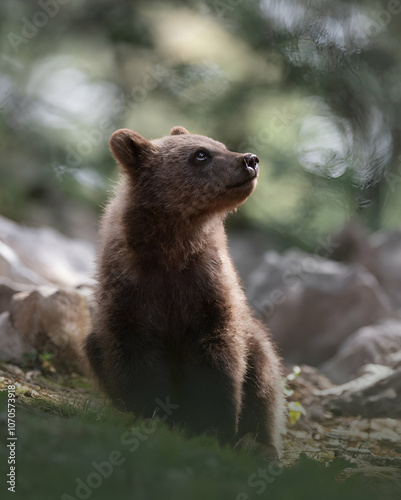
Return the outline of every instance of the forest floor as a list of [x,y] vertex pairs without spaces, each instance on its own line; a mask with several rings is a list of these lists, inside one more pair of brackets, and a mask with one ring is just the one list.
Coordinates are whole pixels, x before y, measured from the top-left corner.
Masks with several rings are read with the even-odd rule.
[[[401,447],[399,443],[401,432],[401,421],[389,419],[363,419],[336,417],[326,413],[321,422],[313,422],[305,416],[293,425],[289,423],[285,440],[285,452],[280,466],[263,462],[250,451],[233,452],[227,447],[220,447],[213,437],[188,438],[184,432],[170,429],[159,423],[152,427],[142,421],[118,412],[99,396],[97,389],[84,377],[77,375],[62,376],[46,369],[23,369],[15,365],[3,364],[0,368],[1,414],[2,427],[7,425],[6,402],[8,385],[15,385],[17,397],[16,425],[17,447],[17,498],[32,499],[85,499],[90,497],[102,499],[122,498],[147,499],[219,499],[248,500],[252,498],[299,499],[364,498],[399,499],[401,495]],[[7,460],[7,449],[2,445],[1,456],[2,469]]]
[[[220,447],[215,438],[208,436],[189,438],[183,431],[170,429],[158,422],[154,425],[116,411],[104,400],[91,382],[79,375],[63,376],[53,371],[50,363],[43,362],[43,366],[29,369],[10,364],[0,364],[0,419],[4,429],[7,424],[7,386],[14,385],[17,393],[16,424],[17,447],[16,456],[17,497],[32,500],[60,499],[64,500],[93,498],[102,499],[124,498],[157,500],[162,499],[220,499],[246,500],[261,498],[292,500],[312,499],[401,499],[401,421],[392,419],[367,419],[334,416],[325,411],[317,421],[304,414],[295,424],[288,423],[284,444],[285,452],[280,465],[266,463],[250,451],[233,451],[228,447]],[[1,469],[7,463],[8,449],[3,445],[0,452]],[[297,398],[302,402],[304,395],[298,391]]]

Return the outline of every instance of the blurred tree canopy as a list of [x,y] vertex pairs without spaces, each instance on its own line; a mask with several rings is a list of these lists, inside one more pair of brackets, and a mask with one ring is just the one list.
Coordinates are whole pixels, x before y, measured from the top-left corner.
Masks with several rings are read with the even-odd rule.
[[149,138],[164,136],[175,125],[183,125],[192,132],[205,134],[226,143],[230,149],[257,153],[261,161],[260,185],[235,218],[236,225],[262,227],[283,246],[296,244],[311,250],[318,235],[340,226],[356,214],[364,219],[371,230],[398,225],[401,206],[401,2],[360,0],[218,0],[167,2],[119,0],[41,0],[27,3],[20,0],[3,0],[0,5],[1,33],[0,86],[1,165],[0,214],[31,224],[52,224],[70,235],[94,235],[97,214],[118,172],[107,150],[108,137],[116,128],[129,127]]

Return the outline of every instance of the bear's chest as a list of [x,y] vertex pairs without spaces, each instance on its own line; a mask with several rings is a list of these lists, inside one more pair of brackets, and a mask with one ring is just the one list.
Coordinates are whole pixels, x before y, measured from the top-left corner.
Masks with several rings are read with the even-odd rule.
[[150,321],[161,334],[176,337],[184,334],[188,336],[192,333],[209,332],[215,329],[222,323],[225,304],[221,283],[216,273],[200,272],[197,268],[168,273],[155,273],[147,279],[142,288],[143,308],[143,320]]
[[200,341],[215,332],[223,330],[228,321],[227,294],[224,288],[224,281],[219,273],[219,263],[213,263],[205,268],[200,269],[196,266],[173,272],[162,272],[158,269],[149,269],[137,276],[125,286],[115,298],[115,302],[120,304],[119,330],[122,335],[131,335],[137,339],[153,342],[160,342],[168,344],[186,344],[192,340]]

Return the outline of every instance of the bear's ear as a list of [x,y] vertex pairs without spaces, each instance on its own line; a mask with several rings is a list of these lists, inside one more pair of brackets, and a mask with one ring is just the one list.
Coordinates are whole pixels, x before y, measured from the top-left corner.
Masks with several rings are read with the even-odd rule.
[[124,170],[128,170],[137,168],[140,166],[147,166],[156,155],[156,147],[149,141],[137,133],[129,129],[120,129],[113,133],[110,138],[109,143],[110,149],[114,157],[122,168]]
[[170,132],[170,135],[179,135],[190,134],[184,127],[180,126],[176,126],[172,128]]

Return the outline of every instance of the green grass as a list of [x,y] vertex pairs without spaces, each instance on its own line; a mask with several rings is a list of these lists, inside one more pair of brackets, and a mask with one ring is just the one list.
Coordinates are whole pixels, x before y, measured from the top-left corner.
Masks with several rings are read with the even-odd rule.
[[[184,432],[170,429],[160,423],[151,429],[142,421],[117,412],[106,404],[90,398],[76,406],[73,412],[65,408],[63,402],[58,408],[47,403],[43,406],[22,404],[17,407],[17,492],[1,498],[35,500],[83,498],[111,500],[129,499],[138,500],[193,500],[248,500],[253,499],[296,500],[399,499],[399,491],[388,478],[374,475],[369,479],[364,473],[346,474],[346,480],[335,479],[350,465],[341,460],[334,460],[330,466],[302,457],[299,463],[292,468],[276,470],[249,452],[233,452],[227,447],[220,447],[213,437],[188,438]],[[4,445],[0,449],[0,462],[2,471],[7,469],[7,451]],[[5,424],[5,392],[1,398],[1,417]],[[102,463],[107,477],[101,477],[96,467]],[[2,486],[6,483],[2,472]],[[132,425],[135,435],[129,433]],[[89,482],[90,487],[81,486]]]

